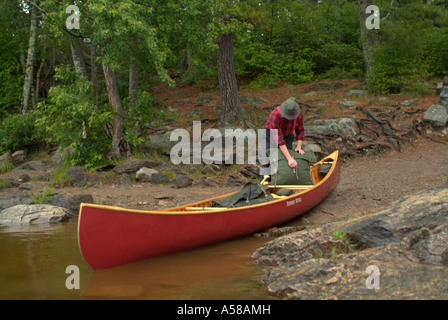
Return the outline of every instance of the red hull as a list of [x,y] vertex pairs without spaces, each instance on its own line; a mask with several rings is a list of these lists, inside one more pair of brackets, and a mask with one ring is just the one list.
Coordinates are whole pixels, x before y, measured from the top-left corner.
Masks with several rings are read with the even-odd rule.
[[78,229],[79,245],[83,256],[90,266],[95,269],[102,269],[128,263],[150,257],[193,248],[234,238],[257,232],[290,220],[308,211],[315,206],[335,188],[339,180],[340,172],[340,164],[336,153],[332,155],[335,159],[332,169],[323,180],[310,189],[283,199],[271,201],[267,203],[231,209],[226,209],[213,211],[175,212],[177,208],[154,211],[142,211],[87,204],[81,204]]

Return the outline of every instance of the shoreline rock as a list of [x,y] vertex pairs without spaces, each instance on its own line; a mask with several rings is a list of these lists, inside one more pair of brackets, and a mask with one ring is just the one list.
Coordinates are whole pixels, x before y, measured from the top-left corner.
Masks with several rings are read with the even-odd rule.
[[[270,294],[286,299],[439,299],[448,299],[448,208],[448,184],[406,197],[377,212],[348,221],[329,224],[314,229],[297,232],[275,239],[253,252],[252,259],[259,265],[267,270],[261,280]],[[369,266],[377,267],[379,289],[369,289],[367,283],[373,275],[368,271]]]
[[40,224],[52,224],[61,222],[65,221],[69,218],[70,214],[68,210],[64,208],[51,205],[47,204],[31,204],[29,205],[18,205],[10,207],[1,211],[0,214],[0,225],[14,225],[21,224],[19,225]]

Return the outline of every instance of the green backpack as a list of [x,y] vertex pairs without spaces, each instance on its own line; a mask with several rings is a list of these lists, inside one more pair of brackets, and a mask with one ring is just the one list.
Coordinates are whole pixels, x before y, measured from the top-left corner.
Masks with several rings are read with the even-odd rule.
[[272,195],[267,190],[266,192],[267,187],[256,182],[248,182],[243,186],[242,190],[238,192],[227,197],[218,199],[210,203],[210,207],[225,207],[229,208],[234,207],[238,207],[256,204],[266,202],[274,199]]
[[[303,155],[293,150],[288,150],[290,154],[297,162],[298,166],[298,170],[294,173],[293,168],[289,167],[288,161],[281,151],[282,150],[278,150],[277,170],[271,174],[271,184],[278,185],[313,185],[310,172],[310,164],[314,164],[317,160],[313,151],[307,151]],[[271,170],[275,168],[275,162],[273,167],[273,163],[271,163]]]

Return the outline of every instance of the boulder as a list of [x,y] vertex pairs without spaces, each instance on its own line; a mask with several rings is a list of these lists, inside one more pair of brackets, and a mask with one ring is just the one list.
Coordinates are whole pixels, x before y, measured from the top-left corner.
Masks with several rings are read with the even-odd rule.
[[3,179],[0,179],[0,191],[3,188],[14,188],[19,186],[19,183],[12,177],[7,177]]
[[118,178],[118,187],[120,188],[124,188],[132,186],[135,184],[135,180],[133,179],[131,175],[127,174],[121,174]]
[[31,177],[28,174],[24,173],[22,174],[20,174],[18,180],[19,183],[22,183],[31,181]]
[[151,176],[158,173],[158,171],[154,169],[143,167],[138,170],[136,174],[136,179],[139,181],[144,182],[148,182],[151,180]]
[[88,171],[89,170],[84,167],[78,166],[74,166],[69,168],[66,172],[66,173],[69,178],[72,185],[81,186],[82,186],[88,181],[89,177]]
[[170,176],[166,175],[168,174],[158,173],[153,173],[150,177],[150,178],[149,182],[157,184],[165,184],[170,182],[171,180]]
[[400,103],[401,106],[410,106],[412,105],[418,101],[418,98],[416,98],[414,99],[407,100],[405,101]]
[[13,172],[21,172],[25,170],[28,171],[45,171],[47,168],[46,164],[41,160],[34,160],[26,162],[19,166],[14,169]]
[[40,181],[28,181],[30,182],[25,182],[20,185],[18,189],[22,191],[27,190],[34,190],[41,189],[47,186],[48,185],[46,182]]
[[359,129],[356,122],[353,118],[342,118],[338,119],[331,119],[323,121],[319,120],[311,122],[309,126],[305,126],[305,135],[309,134],[326,135],[340,135],[351,138],[359,134]]
[[229,177],[227,178],[226,185],[227,186],[229,187],[242,186],[248,182],[248,181],[245,177],[240,174],[229,174]]
[[429,107],[425,113],[423,119],[423,121],[430,124],[434,127],[445,127],[447,123],[448,119],[448,117],[447,108],[444,106],[436,104],[434,104]]
[[344,100],[343,101],[339,101],[338,104],[343,107],[351,107],[355,106],[359,104],[359,102],[354,101],[350,101]]
[[171,136],[171,132],[167,132],[169,133],[157,134],[151,135],[149,138],[149,144],[151,148],[159,149],[162,150],[166,150],[166,148],[169,155],[169,150],[175,145],[179,142],[177,141],[172,141],[170,140]]
[[252,258],[261,266],[267,269],[261,280],[267,287],[269,293],[287,299],[448,299],[448,209],[448,185],[427,190],[405,198],[380,211],[344,222],[338,222],[290,234],[273,240],[254,252]]
[[348,96],[350,97],[354,96],[356,97],[360,97],[364,96],[368,94],[368,91],[363,89],[353,89],[348,91]]
[[29,205],[18,205],[5,209],[0,212],[0,225],[35,224],[52,224],[61,222],[67,220],[69,217],[69,212],[67,209],[51,205],[45,204],[33,204]]
[[16,166],[20,165],[26,162],[27,158],[26,152],[24,150],[20,150],[15,152],[12,154],[12,163]]
[[87,194],[64,194],[60,193],[62,194],[57,194],[51,197],[43,203],[64,208],[68,210],[70,216],[75,216],[79,214],[80,204],[83,203],[94,203],[93,195]]
[[173,179],[171,187],[174,188],[184,188],[192,185],[193,180],[186,174],[179,174]]
[[119,174],[126,174],[135,173],[140,169],[144,167],[151,168],[155,167],[159,164],[156,160],[148,159],[143,159],[129,158],[114,168],[113,171]]
[[305,152],[312,151],[315,155],[318,160],[322,158],[324,156],[324,152],[323,152],[321,147],[318,145],[309,141],[304,141],[303,144],[303,149]]
[[439,104],[444,106],[448,106],[448,77],[444,77],[442,86],[440,90],[439,97]]
[[33,201],[30,195],[30,194],[22,192],[11,192],[13,193],[1,194],[0,197],[0,211],[1,211],[10,207],[22,204],[26,205],[34,203],[33,202]]

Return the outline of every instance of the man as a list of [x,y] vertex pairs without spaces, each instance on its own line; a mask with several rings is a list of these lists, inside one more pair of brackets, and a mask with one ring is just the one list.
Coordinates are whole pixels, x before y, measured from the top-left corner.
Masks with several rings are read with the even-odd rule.
[[295,168],[297,164],[296,160],[291,156],[288,150],[293,148],[292,145],[294,138],[294,131],[297,142],[297,146],[294,150],[302,154],[306,153],[302,149],[302,144],[305,137],[304,132],[303,117],[299,105],[292,99],[288,99],[272,111],[265,125],[266,133],[266,140],[267,148],[270,148],[270,135],[278,144],[278,146],[288,161],[288,163],[291,168]]

